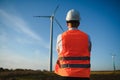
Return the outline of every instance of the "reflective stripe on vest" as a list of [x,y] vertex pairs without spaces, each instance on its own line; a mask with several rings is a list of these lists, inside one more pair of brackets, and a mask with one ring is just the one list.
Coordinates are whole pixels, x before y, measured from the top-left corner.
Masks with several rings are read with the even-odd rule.
[[62,63],[61,68],[90,68],[90,64],[63,64]]
[[90,60],[90,57],[86,56],[84,57],[60,57],[59,60]]
[[[61,64],[60,67],[63,68],[90,68],[90,64]],[[86,56],[82,57],[60,57],[59,60],[90,60],[90,57]]]

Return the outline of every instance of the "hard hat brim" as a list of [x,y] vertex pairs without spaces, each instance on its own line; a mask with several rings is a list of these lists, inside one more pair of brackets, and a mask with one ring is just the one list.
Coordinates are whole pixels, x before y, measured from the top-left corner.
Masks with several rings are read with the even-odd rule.
[[65,22],[69,23],[76,22],[77,23],[81,21],[78,20],[70,20]]

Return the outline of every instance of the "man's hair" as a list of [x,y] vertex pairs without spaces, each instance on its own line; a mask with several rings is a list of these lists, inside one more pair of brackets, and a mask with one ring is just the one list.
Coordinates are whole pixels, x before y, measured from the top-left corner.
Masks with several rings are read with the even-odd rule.
[[66,21],[67,23],[71,23],[72,27],[76,27],[76,29],[79,25],[81,23],[77,20],[69,20],[71,21]]

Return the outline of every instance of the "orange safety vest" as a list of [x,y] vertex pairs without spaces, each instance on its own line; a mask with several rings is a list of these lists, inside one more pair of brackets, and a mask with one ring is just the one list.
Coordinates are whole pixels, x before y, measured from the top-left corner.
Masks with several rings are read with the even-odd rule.
[[89,78],[90,76],[90,59],[89,44],[89,39],[87,34],[79,30],[69,30],[65,32],[64,32],[61,37],[62,37],[62,51],[58,53],[58,58],[55,68],[55,73],[56,73],[61,76],[72,77],[85,77]]

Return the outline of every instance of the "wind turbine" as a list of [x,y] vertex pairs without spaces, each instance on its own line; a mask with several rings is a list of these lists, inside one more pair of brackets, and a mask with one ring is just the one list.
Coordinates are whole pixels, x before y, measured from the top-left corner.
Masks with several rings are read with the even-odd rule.
[[50,60],[49,65],[50,63],[50,68],[49,69],[51,73],[52,71],[52,65],[53,51],[53,25],[54,19],[59,26],[60,28],[64,33],[64,30],[61,25],[60,25],[58,21],[55,17],[55,14],[57,10],[59,7],[59,6],[58,4],[54,11],[52,15],[48,16],[33,16],[36,17],[41,17],[46,18],[50,18],[50,22],[51,20],[50,25],[50,52],[49,50],[50,56]]
[[113,54],[112,55],[112,60],[114,72],[116,70],[115,63],[115,56],[117,55]]

